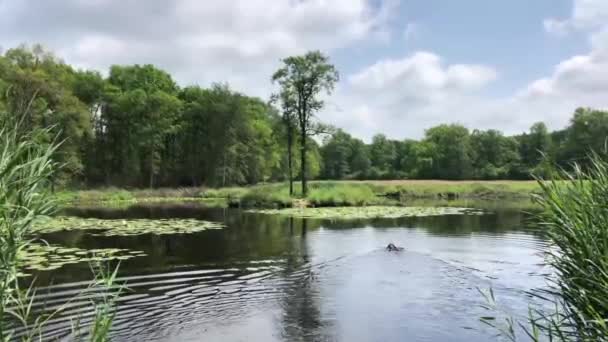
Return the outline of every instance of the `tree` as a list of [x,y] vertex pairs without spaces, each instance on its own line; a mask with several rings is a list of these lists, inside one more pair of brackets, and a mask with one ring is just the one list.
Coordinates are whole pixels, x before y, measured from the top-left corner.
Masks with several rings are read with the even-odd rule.
[[87,109],[85,104],[74,95],[72,86],[76,73],[70,66],[63,63],[52,54],[39,45],[30,47],[24,45],[14,49],[9,49],[0,61],[0,88],[5,88],[0,95],[0,101],[6,112],[13,116],[21,118],[20,133],[24,135],[35,130],[45,129],[43,134],[40,138],[44,143],[48,143],[57,136],[63,142],[55,151],[54,160],[64,166],[57,175],[56,179],[60,183],[67,183],[82,176],[84,169],[83,159],[86,152],[85,147],[92,138],[91,121],[91,116]]
[[[107,104],[103,109],[102,116],[102,122],[105,138],[99,141],[106,145],[102,150],[113,151],[110,162],[103,166],[108,169],[107,173],[127,184],[133,183],[153,187],[163,162],[163,154],[167,150],[171,136],[177,132],[177,126],[181,110],[181,102],[177,96],[179,89],[169,74],[151,65],[112,66],[108,80],[110,87],[107,92],[106,98]],[[142,181],[147,178],[147,182]]]
[[473,159],[472,164],[474,172],[474,178],[487,179],[501,179],[508,178],[519,163],[519,154],[517,141],[513,138],[505,137],[500,131],[494,130],[480,131],[482,130],[474,130],[470,137],[470,141]]
[[386,174],[391,172],[393,164],[396,158],[396,152],[395,145],[392,141],[388,140],[386,136],[382,134],[377,134],[372,138],[372,142],[370,146],[370,153],[371,157],[372,165],[377,168],[382,172]]
[[425,133],[425,137],[424,141],[431,146],[427,151],[428,157],[432,158],[432,163],[433,177],[444,179],[466,179],[471,177],[472,172],[470,138],[468,129],[463,126],[455,124],[448,125],[444,124],[428,129]]
[[371,161],[369,155],[369,150],[363,141],[359,139],[353,139],[351,143],[351,154],[349,162],[350,164],[350,169],[354,177],[362,179],[366,177],[369,173],[371,166]]
[[608,112],[586,108],[580,108],[575,111],[567,130],[563,156],[564,163],[569,164],[576,162],[582,165],[587,165],[587,158],[591,150],[597,153],[605,154],[608,150]]
[[289,191],[290,196],[293,196],[294,192],[293,185],[293,146],[296,126],[297,124],[297,100],[292,88],[283,88],[279,94],[274,94],[271,99],[271,102],[279,102],[282,112],[282,122],[284,126],[287,143],[287,164]]
[[342,179],[348,176],[351,172],[351,161],[353,152],[352,137],[348,134],[341,130],[339,130],[326,140],[321,150],[321,154],[323,159],[323,177],[329,179]]
[[298,125],[300,146],[302,195],[306,196],[308,191],[307,186],[307,164],[308,138],[319,133],[319,127],[315,119],[314,114],[324,107],[324,101],[318,98],[322,92],[330,94],[339,78],[339,74],[333,65],[329,63],[329,58],[318,51],[312,51],[304,55],[289,57],[283,60],[283,66],[273,74],[272,81],[278,83],[284,93],[293,93],[295,100],[295,110]]
[[552,142],[551,137],[545,124],[541,122],[538,122],[530,127],[530,132],[519,137],[520,143],[520,152],[523,164],[530,168],[533,168],[543,161],[550,150]]

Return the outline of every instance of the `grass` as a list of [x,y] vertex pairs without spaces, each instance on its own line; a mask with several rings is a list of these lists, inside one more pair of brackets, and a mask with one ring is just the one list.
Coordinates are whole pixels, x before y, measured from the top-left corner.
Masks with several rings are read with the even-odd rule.
[[379,204],[385,200],[377,196],[369,185],[365,184],[353,184],[331,183],[313,183],[310,193],[307,199],[310,204],[315,207],[336,206],[363,206],[375,204]]
[[538,201],[545,210],[540,219],[554,248],[547,251],[546,260],[556,272],[556,276],[549,279],[552,285],[552,294],[558,292],[562,310],[551,322],[560,322],[558,332],[570,340],[585,341],[604,341],[608,340],[608,207],[608,162],[595,155],[591,159],[591,166],[586,170],[575,167],[573,172],[563,174],[562,178],[568,180],[564,185],[552,182],[542,184],[542,196],[538,196]]
[[163,202],[197,201],[213,206],[273,207],[312,206],[358,206],[394,204],[416,199],[529,199],[541,190],[537,182],[533,181],[452,181],[430,180],[400,180],[396,181],[313,181],[309,183],[310,190],[308,197],[304,199],[300,197],[299,184],[295,184],[296,193],[290,198],[287,183],[263,184],[245,187],[230,187],[214,189],[197,187],[197,188],[130,190],[115,188],[106,188],[77,191],[62,191],[57,193],[60,202],[64,205],[94,204],[111,205],[129,205],[138,203]]
[[[551,244],[544,252],[546,262],[554,272],[546,276],[549,288],[532,294],[536,298],[547,302],[553,309],[531,309],[527,322],[518,322],[508,316],[503,320],[498,320],[492,317],[480,319],[484,322],[498,329],[501,335],[512,341],[519,340],[515,327],[519,327],[525,332],[526,340],[536,341],[608,341],[608,166],[608,162],[596,154],[592,154],[589,167],[584,170],[575,166],[572,172],[562,172],[560,177],[563,181],[539,182],[541,193],[535,196],[535,200],[543,210],[538,216],[539,222]],[[498,311],[492,290],[486,294],[487,309]]]
[[396,181],[350,181],[347,183],[359,183],[368,184],[373,188],[376,193],[402,198],[485,198],[489,199],[494,198],[521,198],[525,197],[529,198],[531,194],[539,191],[540,189],[536,181],[512,181],[508,180],[500,181],[455,181],[433,180],[398,180]]
[[[29,288],[23,289],[19,280],[24,266],[29,264],[26,255],[41,260],[45,254],[42,250],[32,251],[34,233],[33,224],[55,212],[55,200],[50,191],[52,179],[58,166],[53,160],[53,156],[58,146],[54,141],[47,145],[37,144],[41,140],[37,134],[48,135],[51,131],[44,131],[21,134],[18,125],[0,119],[4,127],[0,131],[0,341],[42,341],[44,337],[44,329],[49,328],[53,319],[59,312],[67,310],[69,305],[60,305],[41,312],[32,310],[35,301],[36,293],[33,280]],[[114,306],[119,294],[110,294],[107,290],[119,286],[116,282],[117,267],[114,272],[97,272],[93,284],[100,289],[104,300],[93,304],[95,315],[91,323],[92,329],[86,334],[86,339],[97,342],[109,341],[109,334],[114,318]],[[55,250],[47,256],[55,261],[61,258]],[[123,192],[115,191],[112,196],[122,197],[127,195]],[[74,258],[68,257],[62,260],[68,262]],[[80,300],[78,294],[72,299]],[[43,267],[52,267],[47,263]]]

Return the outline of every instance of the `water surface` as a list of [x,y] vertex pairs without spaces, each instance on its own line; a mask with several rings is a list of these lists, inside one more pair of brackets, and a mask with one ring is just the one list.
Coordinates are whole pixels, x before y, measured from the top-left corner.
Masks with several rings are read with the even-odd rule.
[[[145,235],[125,237],[102,237],[76,231],[56,233],[44,237],[51,243],[84,248],[124,248],[143,251],[148,255],[121,262],[121,276],[131,290],[121,297],[113,333],[115,341],[410,341],[485,341],[493,339],[496,332],[480,322],[479,317],[489,314],[479,306],[485,302],[476,288],[494,288],[503,310],[516,317],[526,316],[530,299],[527,292],[544,286],[541,251],[546,243],[530,222],[530,217],[521,210],[495,204],[487,215],[469,215],[345,221],[317,221],[247,213],[236,209],[208,209],[195,204],[169,205],[158,204],[124,209],[74,208],[66,210],[65,214],[101,218],[196,218],[226,223],[227,228],[191,234],[165,236]],[[88,264],[75,264],[38,275],[38,284],[45,285],[39,292],[46,305],[59,305],[86,286],[85,281],[91,277]],[[88,299],[71,302],[66,315],[79,316],[85,324],[92,311]],[[54,321],[48,333],[63,337],[72,328],[66,316]],[[383,249],[390,241],[405,248],[404,252],[390,253]]]

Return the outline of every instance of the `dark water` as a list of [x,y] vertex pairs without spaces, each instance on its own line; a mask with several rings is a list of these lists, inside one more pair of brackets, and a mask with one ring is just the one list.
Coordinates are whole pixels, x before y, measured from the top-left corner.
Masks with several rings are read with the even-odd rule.
[[[118,210],[102,209],[69,209],[66,214],[104,218],[196,218],[224,222],[228,228],[185,235],[161,236],[101,237],[75,231],[45,236],[52,243],[83,248],[125,248],[147,252],[147,256],[129,260],[121,263],[121,276],[131,290],[121,297],[113,333],[114,341],[494,341],[496,332],[479,321],[479,317],[489,315],[479,306],[485,302],[476,288],[493,288],[505,312],[516,317],[526,316],[530,299],[526,292],[544,286],[542,259],[538,252],[546,245],[521,210],[495,207],[491,214],[479,216],[449,216],[340,222],[305,220],[245,213],[235,209],[206,209],[196,205],[153,205]],[[39,274],[38,284],[55,284],[39,289],[40,299],[48,306],[59,305],[84,288],[91,276],[88,264],[64,266],[55,272]],[[71,302],[65,315],[54,320],[49,329],[49,336],[63,336],[72,329],[69,316],[80,317],[84,323],[91,314],[90,301],[84,299]],[[382,249],[390,242],[406,247],[404,252],[390,253]]]

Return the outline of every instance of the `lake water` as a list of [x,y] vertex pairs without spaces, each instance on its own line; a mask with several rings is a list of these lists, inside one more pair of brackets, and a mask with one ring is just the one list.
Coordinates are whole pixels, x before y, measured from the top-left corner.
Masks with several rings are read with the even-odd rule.
[[[226,223],[227,228],[191,234],[165,236],[147,235],[124,237],[102,237],[76,231],[57,233],[44,236],[49,243],[82,248],[124,248],[146,252],[147,256],[122,261],[120,271],[121,278],[131,290],[121,296],[112,335],[114,341],[477,341],[496,340],[496,331],[480,322],[479,318],[490,314],[480,307],[485,303],[477,288],[493,288],[504,312],[517,318],[526,316],[531,299],[527,292],[545,286],[543,275],[547,272],[540,253],[547,245],[523,210],[505,208],[498,203],[485,215],[468,215],[346,221],[317,221],[248,213],[235,209],[212,209],[193,204],[136,206],[125,209],[80,208],[66,210],[65,214],[101,218],[195,218]],[[39,301],[51,306],[60,305],[87,286],[85,281],[92,277],[87,263],[64,266],[57,270],[38,274]],[[68,316],[81,316],[84,323],[91,312],[90,301],[83,299],[71,302],[65,315],[54,320],[48,330],[49,336],[63,336],[72,329],[73,321]],[[405,251],[392,253],[383,248],[390,242],[405,247]]]

